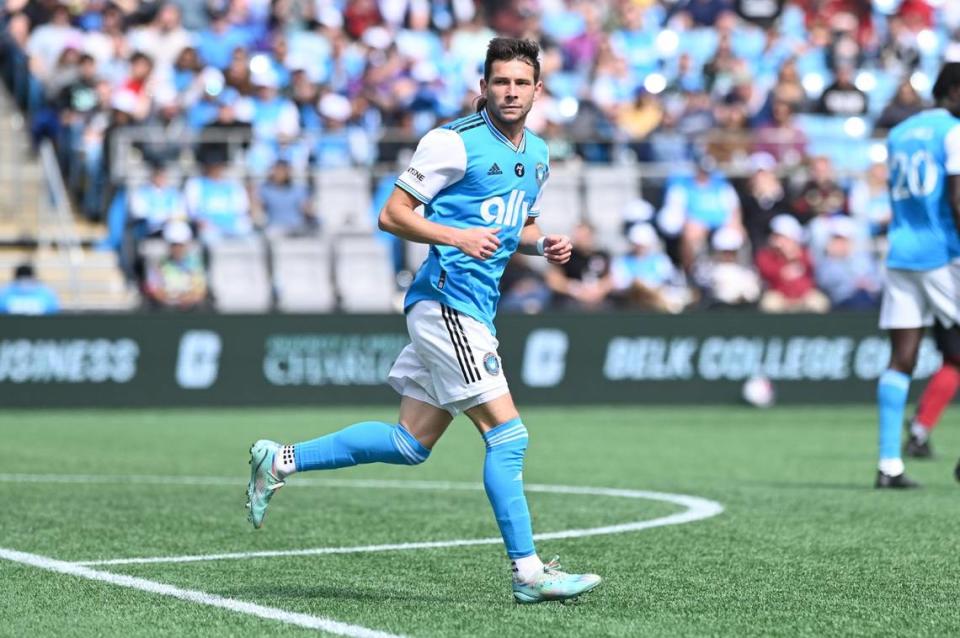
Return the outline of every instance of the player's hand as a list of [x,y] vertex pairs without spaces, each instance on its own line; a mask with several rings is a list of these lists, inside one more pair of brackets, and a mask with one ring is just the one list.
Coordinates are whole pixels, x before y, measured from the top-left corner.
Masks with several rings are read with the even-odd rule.
[[569,261],[572,253],[572,243],[570,238],[565,235],[547,235],[544,244],[544,256],[549,263],[560,265],[564,264]]
[[501,231],[501,227],[486,228],[484,227],[476,227],[474,228],[462,229],[459,234],[456,247],[466,254],[477,259],[485,260],[492,256],[500,246],[500,241],[496,234]]

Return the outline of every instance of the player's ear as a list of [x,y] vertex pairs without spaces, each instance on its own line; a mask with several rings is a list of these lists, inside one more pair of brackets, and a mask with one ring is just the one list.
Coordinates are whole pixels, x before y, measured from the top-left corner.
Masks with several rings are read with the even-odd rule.
[[534,101],[538,99],[542,93],[543,87],[543,80],[538,80],[535,85],[535,89],[533,97]]
[[487,83],[485,79],[481,77],[480,80],[480,91],[481,95],[485,94],[487,87]]

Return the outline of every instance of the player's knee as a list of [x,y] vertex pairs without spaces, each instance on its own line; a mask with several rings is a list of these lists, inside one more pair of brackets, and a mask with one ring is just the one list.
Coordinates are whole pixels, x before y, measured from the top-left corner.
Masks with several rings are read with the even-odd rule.
[[394,425],[394,444],[401,457],[403,463],[409,465],[418,465],[424,463],[430,456],[431,450],[423,444],[415,437],[401,424]]

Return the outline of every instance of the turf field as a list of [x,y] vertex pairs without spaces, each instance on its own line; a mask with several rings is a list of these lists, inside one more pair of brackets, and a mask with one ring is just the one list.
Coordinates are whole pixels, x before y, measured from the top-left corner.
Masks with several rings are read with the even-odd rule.
[[[903,635],[960,636],[956,575],[960,572],[960,487],[951,476],[960,447],[960,419],[950,413],[935,436],[937,459],[907,465],[925,489],[905,494],[872,490],[875,439],[872,408],[750,410],[725,408],[526,409],[523,416],[532,436],[524,478],[528,484],[620,489],[530,492],[536,532],[556,532],[652,521],[649,528],[624,533],[545,540],[538,544],[542,556],[560,554],[567,569],[596,571],[606,578],[602,587],[571,605],[516,606],[510,597],[504,556],[498,544],[450,544],[498,535],[479,481],[484,449],[467,420],[457,420],[427,463],[418,467],[373,466],[295,477],[273,502],[263,530],[251,530],[243,508],[248,444],[263,434],[286,441],[310,438],[364,418],[394,419],[392,409],[1,412],[0,423],[4,461],[0,483],[0,549],[31,553],[33,566],[0,559],[0,636],[316,636],[306,625],[361,635],[456,636]],[[183,561],[75,566],[77,562],[176,556],[206,559]],[[698,497],[682,504],[636,497],[632,489]],[[282,552],[316,548],[353,548],[290,556]],[[668,525],[684,514],[693,522]],[[277,552],[275,556],[249,556],[249,552]],[[209,561],[210,554],[236,554]],[[421,543],[405,548],[372,547]]]

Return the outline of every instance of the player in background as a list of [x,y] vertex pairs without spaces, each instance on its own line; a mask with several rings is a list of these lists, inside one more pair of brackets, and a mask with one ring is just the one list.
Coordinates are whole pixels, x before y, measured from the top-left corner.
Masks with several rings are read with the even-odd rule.
[[908,437],[904,447],[904,455],[913,458],[931,458],[933,454],[930,439],[932,432],[938,423],[943,412],[952,401],[960,387],[960,334],[955,330],[947,330],[938,321],[934,327],[933,332],[937,345],[943,356],[943,364],[931,377],[918,401],[916,411],[913,417],[904,424]]
[[901,455],[901,427],[911,379],[925,327],[933,325],[935,318],[948,330],[955,329],[960,301],[960,267],[951,264],[960,256],[960,237],[957,230],[960,217],[960,63],[946,63],[932,89],[937,107],[912,116],[891,130],[888,139],[889,182],[893,217],[888,233],[889,249],[887,260],[888,271],[880,313],[880,327],[889,331],[892,351],[888,369],[880,376],[877,393],[879,420],[879,463],[875,486],[879,488],[910,488],[918,485],[906,476]]
[[[424,462],[455,416],[462,411],[472,420],[485,442],[484,485],[511,562],[514,599],[526,603],[568,599],[595,588],[601,577],[563,573],[555,559],[544,564],[535,551],[530,516],[523,489],[522,472],[528,436],[501,370],[493,321],[499,296],[498,283],[513,252],[544,256],[551,264],[566,264],[573,248],[568,236],[542,234],[536,223],[541,192],[549,174],[547,147],[543,140],[524,128],[525,118],[541,90],[538,44],[525,40],[494,38],[488,47],[477,113],[428,132],[421,140],[407,170],[400,177],[379,218],[380,228],[405,239],[432,245],[404,301],[411,343],[402,351],[389,374],[389,383],[402,395],[398,423],[362,422],[314,440],[287,446],[261,439],[250,448],[252,469],[248,492],[251,522],[259,529],[271,496],[293,472],[338,468],[373,462],[414,465]],[[424,217],[414,210],[424,204]]]

